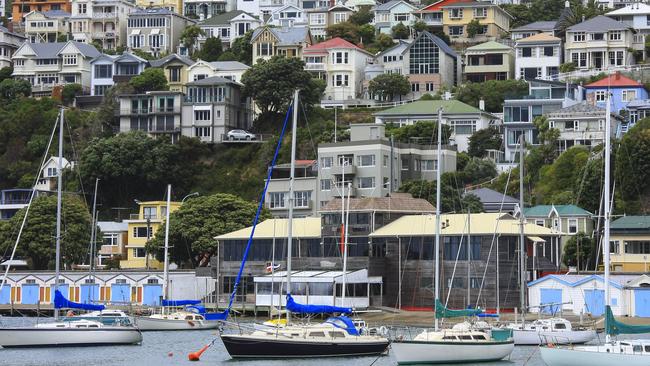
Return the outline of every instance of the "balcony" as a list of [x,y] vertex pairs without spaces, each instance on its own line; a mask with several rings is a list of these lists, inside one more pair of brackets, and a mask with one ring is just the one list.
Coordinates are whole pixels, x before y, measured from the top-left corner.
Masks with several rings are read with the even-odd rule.
[[347,184],[343,185],[339,184],[335,184],[333,189],[332,190],[333,196],[336,197],[342,197],[342,196],[346,197],[350,196],[351,197],[355,197],[356,195],[356,188],[353,186],[348,186]]
[[113,75],[113,77],[112,78],[115,83],[122,82],[129,82],[135,75]]
[[117,13],[111,12],[94,12],[93,14],[93,18],[98,19],[116,19],[117,17]]
[[351,176],[356,174],[356,166],[350,164],[347,164],[343,165],[336,165],[331,167],[331,174],[336,175],[342,175]]
[[325,71],[325,64],[323,63],[306,63],[305,68],[305,70],[312,71]]
[[114,31],[108,31],[104,32],[93,32],[92,35],[93,39],[113,39],[117,37],[117,33]]
[[155,220],[157,219],[157,215],[155,214],[143,215],[141,218],[141,215],[137,213],[135,214],[130,214],[129,217],[130,220]]

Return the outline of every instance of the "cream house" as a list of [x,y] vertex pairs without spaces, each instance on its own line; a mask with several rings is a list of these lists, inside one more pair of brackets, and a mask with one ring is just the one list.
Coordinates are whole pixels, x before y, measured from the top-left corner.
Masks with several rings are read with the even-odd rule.
[[184,89],[184,85],[188,82],[187,75],[188,67],[194,64],[194,61],[188,57],[176,54],[172,54],[159,59],[150,61],[150,65],[153,67],[162,68],[167,79],[170,91],[182,92]]
[[312,37],[308,27],[287,27],[283,28],[261,27],[254,31],[251,41],[253,48],[253,63],[256,63],[259,59],[263,59],[267,60],[276,55],[282,55],[288,57],[295,57],[302,58],[303,49],[313,43]]
[[127,33],[128,40],[127,45],[129,50],[138,49],[156,56],[176,52],[180,45],[180,36],[185,28],[196,23],[194,20],[185,17],[165,8],[149,8],[145,9],[139,9],[128,14]]
[[240,82],[243,75],[250,67],[242,63],[235,61],[224,61],[208,62],[200,60],[187,68],[187,81],[195,81],[215,76],[225,78],[236,82]]
[[52,42],[57,42],[57,39],[68,34],[70,13],[59,10],[52,10],[43,12],[33,11],[24,16],[25,26],[25,36],[29,42],[35,43]]
[[10,31],[5,26],[0,26],[0,68],[7,67],[12,67],[12,63],[11,58],[15,52],[26,39],[24,36]]
[[136,10],[136,5],[132,1],[124,0],[72,0],[72,13],[70,19],[70,31],[73,40],[81,42],[90,43],[96,41],[100,43],[104,49],[114,49],[118,46],[126,46],[127,17],[130,13]]

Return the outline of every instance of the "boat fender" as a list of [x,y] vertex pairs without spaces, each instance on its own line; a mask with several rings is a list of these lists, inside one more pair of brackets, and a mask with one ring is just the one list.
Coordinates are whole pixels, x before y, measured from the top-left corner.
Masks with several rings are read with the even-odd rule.
[[389,332],[387,327],[382,325],[379,329],[379,332],[382,336],[386,336],[388,333]]
[[195,325],[194,322],[190,321],[188,321],[188,324],[192,327],[196,326]]
[[549,342],[547,345],[548,348],[554,348],[555,347],[553,343]]

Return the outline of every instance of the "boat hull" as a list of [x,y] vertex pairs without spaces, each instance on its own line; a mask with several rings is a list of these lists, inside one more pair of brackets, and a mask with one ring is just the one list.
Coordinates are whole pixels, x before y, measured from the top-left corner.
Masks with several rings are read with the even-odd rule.
[[298,358],[321,357],[359,356],[378,355],[385,351],[388,345],[388,340],[366,341],[356,341],[352,340],[344,341],[308,341],[284,340],[280,338],[271,337],[267,338],[260,337],[258,338],[235,335],[221,335],[221,339],[225,347],[232,358]]
[[503,342],[456,342],[414,341],[396,341],[391,344],[392,352],[399,365],[420,364],[463,363],[483,362],[498,361],[510,355],[514,349],[514,343],[512,340]]
[[134,317],[135,326],[142,331],[162,331],[185,330],[195,330],[216,329],[220,323],[219,321],[198,320],[186,320],[164,319],[159,319],[147,317]]
[[559,344],[579,344],[588,342],[596,338],[596,330],[582,330],[560,331],[549,331],[527,330],[513,330],[513,338],[516,345],[538,345],[550,343]]
[[617,365],[632,366],[645,366],[650,365],[650,355],[617,353],[598,352],[556,347],[540,347],[541,356],[546,365],[551,366],[613,366]]
[[93,346],[138,344],[142,342],[142,334],[137,328],[125,328],[109,329],[104,328],[96,329],[82,329],[68,328],[54,329],[34,328],[0,328],[0,346],[7,348],[30,347]]

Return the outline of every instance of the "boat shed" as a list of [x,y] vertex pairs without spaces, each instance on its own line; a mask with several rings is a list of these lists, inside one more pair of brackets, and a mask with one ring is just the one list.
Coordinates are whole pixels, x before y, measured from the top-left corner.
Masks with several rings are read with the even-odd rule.
[[[368,276],[368,269],[363,269],[354,271],[347,271],[345,275],[343,271],[291,271],[291,294],[296,302],[308,305],[328,305],[350,307],[357,309],[369,308],[371,295],[382,297],[382,278],[378,276]],[[286,279],[287,271],[281,271],[270,275],[254,277],[256,300],[256,306],[260,307],[279,306],[286,306]],[[342,297],[343,282],[345,283],[346,291],[345,301]]]
[[[568,274],[566,275],[547,275],[535,281],[528,283],[528,299],[531,312],[541,312],[549,314],[567,312],[577,315],[583,313],[596,317],[603,316],[605,308],[605,286],[604,277],[600,274]],[[612,274],[610,278],[611,304],[613,315],[620,316],[650,317],[650,277],[644,274]]]

